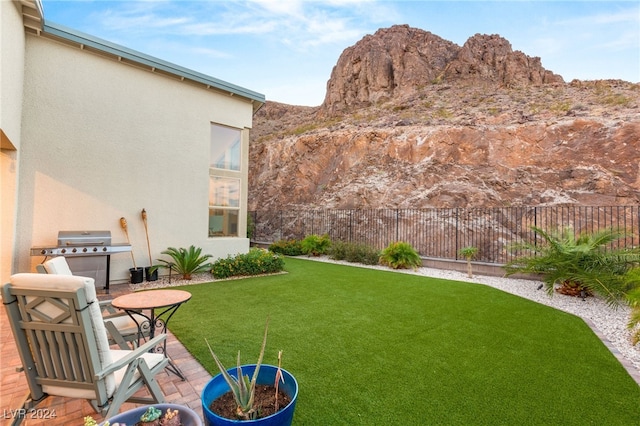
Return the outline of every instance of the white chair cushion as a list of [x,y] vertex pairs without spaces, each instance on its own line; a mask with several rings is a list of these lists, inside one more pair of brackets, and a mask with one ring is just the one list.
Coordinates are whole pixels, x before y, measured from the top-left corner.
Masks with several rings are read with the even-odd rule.
[[[147,352],[141,355],[149,369],[153,369],[157,365],[162,362],[165,358],[164,354],[160,353],[155,353]],[[111,350],[111,356],[114,361],[118,360],[130,353],[132,351],[122,350]],[[124,367],[115,372],[116,388],[119,388],[122,384],[122,380],[124,375],[126,371],[126,367]],[[140,374],[137,369],[132,378],[132,382],[140,378]],[[131,383],[127,383],[125,386],[129,387]]]
[[127,314],[121,315],[114,315],[103,319],[106,321],[112,322],[116,328],[120,333],[123,337],[138,333],[138,327],[136,321],[140,324],[143,324],[144,322],[148,322],[148,319],[141,315],[133,314],[135,321]]
[[57,256],[59,257],[54,257],[46,261],[43,265],[45,269],[48,274],[73,275],[66,260],[63,256]]

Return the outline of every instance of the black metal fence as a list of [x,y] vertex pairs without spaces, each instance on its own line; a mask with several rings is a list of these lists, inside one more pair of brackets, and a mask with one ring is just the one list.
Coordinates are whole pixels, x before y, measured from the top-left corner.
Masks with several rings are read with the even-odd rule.
[[520,254],[510,248],[515,242],[532,241],[537,237],[531,228],[535,226],[547,231],[571,228],[576,235],[606,229],[620,230],[624,235],[616,244],[631,247],[640,245],[640,206],[541,206],[537,207],[466,208],[338,210],[255,211],[249,213],[253,223],[252,241],[268,243],[283,239],[302,239],[309,234],[328,234],[332,241],[358,242],[382,249],[392,242],[401,241],[410,243],[422,256],[447,259],[458,259],[460,248],[472,246],[478,248],[477,261],[503,264]]

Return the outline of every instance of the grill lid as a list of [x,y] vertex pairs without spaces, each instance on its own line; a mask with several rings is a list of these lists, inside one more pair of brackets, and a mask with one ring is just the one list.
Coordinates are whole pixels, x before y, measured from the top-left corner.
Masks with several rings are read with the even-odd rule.
[[58,231],[58,247],[71,246],[94,245],[111,246],[111,232],[107,230],[108,231]]

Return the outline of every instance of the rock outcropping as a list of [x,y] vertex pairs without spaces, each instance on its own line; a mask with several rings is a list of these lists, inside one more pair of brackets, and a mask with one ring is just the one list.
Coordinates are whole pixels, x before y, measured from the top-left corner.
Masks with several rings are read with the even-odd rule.
[[461,48],[430,33],[403,25],[381,30],[345,50],[332,73],[324,104],[315,108],[291,106],[269,101],[255,116],[250,145],[249,208],[276,210],[291,208],[476,207],[565,204],[602,205],[631,205],[640,203],[640,85],[615,80],[564,83],[562,78],[542,68],[540,60],[512,50],[509,42],[498,36],[473,36]]
[[513,51],[510,42],[497,35],[474,35],[461,47],[429,32],[403,25],[377,30],[374,35],[369,35],[343,52],[332,72],[322,110],[329,113],[342,112],[409,95],[427,84],[444,81],[491,82],[511,87],[530,84],[562,83],[563,79],[542,67],[540,58],[532,58],[519,51]]

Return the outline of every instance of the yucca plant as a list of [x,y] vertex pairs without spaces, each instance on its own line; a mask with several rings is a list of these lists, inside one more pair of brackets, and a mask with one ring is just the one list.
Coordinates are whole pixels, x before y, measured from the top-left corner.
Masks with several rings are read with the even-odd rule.
[[459,255],[463,257],[467,262],[467,273],[469,278],[472,278],[473,274],[472,273],[472,267],[471,260],[476,256],[478,252],[478,247],[469,246],[467,247],[461,248],[459,251]]
[[160,253],[168,255],[172,258],[172,261],[161,259],[156,259],[164,264],[160,266],[167,267],[183,275],[183,279],[189,280],[192,279],[192,274],[211,271],[211,264],[206,261],[212,257],[210,254],[202,255],[201,253],[202,249],[191,245],[189,249],[179,248],[178,249],[170,247]]
[[403,242],[395,242],[389,244],[381,253],[379,260],[381,264],[389,266],[394,269],[406,269],[411,268],[415,269],[422,264],[422,260],[417,252],[409,243]]
[[237,360],[237,377],[231,376],[212,349],[208,341],[204,339],[215,362],[226,382],[230,388],[237,406],[236,413],[238,419],[245,420],[252,420],[258,418],[258,407],[254,407],[255,391],[256,383],[264,354],[266,345],[268,328],[268,320],[267,318],[262,345],[258,360],[251,380],[248,375],[243,375],[240,358],[240,351],[238,351]]

